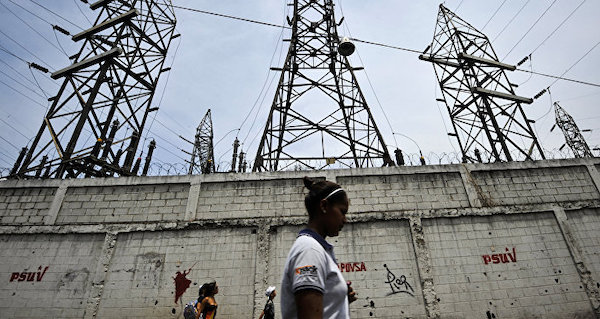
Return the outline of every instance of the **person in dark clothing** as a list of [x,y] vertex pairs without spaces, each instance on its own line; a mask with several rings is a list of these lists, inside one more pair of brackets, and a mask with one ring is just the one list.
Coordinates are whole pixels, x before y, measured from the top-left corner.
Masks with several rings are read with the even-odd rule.
[[275,310],[274,309],[273,299],[276,295],[275,286],[271,286],[266,289],[265,294],[268,298],[268,300],[260,316],[259,315],[259,319],[274,319]]

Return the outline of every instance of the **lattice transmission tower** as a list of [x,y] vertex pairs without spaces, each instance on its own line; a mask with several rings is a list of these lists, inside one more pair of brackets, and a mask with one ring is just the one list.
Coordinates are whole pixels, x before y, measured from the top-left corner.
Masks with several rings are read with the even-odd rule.
[[433,41],[419,58],[432,63],[443,95],[438,101],[445,102],[452,122],[453,130],[449,135],[456,137],[462,153],[463,162],[485,162],[510,161],[522,159],[532,160],[546,158],[531,125],[534,121],[528,119],[523,110],[521,104],[531,104],[533,99],[517,96],[514,90],[516,86],[509,81],[506,71],[514,71],[517,67],[500,62],[487,36],[463,20],[444,6],[440,5]]
[[593,155],[580,130],[572,117],[560,106],[558,102],[554,102],[556,124],[552,127],[551,131],[557,126],[561,129],[565,137],[566,143],[571,149],[576,158],[593,157]]
[[170,0],[100,0],[90,5],[91,10],[99,10],[94,26],[73,36],[72,41],[82,42],[81,50],[71,57],[73,64],[51,74],[52,79],[62,79],[62,84],[56,96],[50,98],[52,103],[30,148],[19,156],[12,175],[19,178],[38,177],[44,178],[121,176],[136,175],[140,164],[141,156],[133,163],[149,113],[158,109],[151,104],[160,75],[171,68],[163,68],[170,42],[178,36],[174,34],[176,20]]
[[211,115],[211,110],[209,109],[205,115],[197,128],[194,143],[193,142],[194,147],[192,152],[188,174],[209,174],[215,172],[214,151],[213,146],[213,127]]
[[[348,43],[340,40],[334,15],[334,5],[332,0],[294,0],[292,5],[294,11],[293,18],[287,20],[292,29],[289,50],[283,67],[273,69],[281,72],[278,86],[254,162],[253,171],[276,171],[290,169],[322,169],[333,163],[337,163],[345,167],[369,167],[387,165],[394,165],[389,154],[381,134],[375,123],[370,110],[357,82],[354,72],[361,68],[353,68],[346,57],[352,53],[345,50]],[[338,54],[338,45],[342,48],[341,52],[346,55]]]

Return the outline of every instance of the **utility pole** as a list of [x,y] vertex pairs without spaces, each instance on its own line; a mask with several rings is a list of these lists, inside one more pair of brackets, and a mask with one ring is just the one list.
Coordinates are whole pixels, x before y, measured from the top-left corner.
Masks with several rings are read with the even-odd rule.
[[231,172],[236,172],[236,163],[238,154],[239,142],[237,136],[233,144],[233,152],[231,166]]
[[354,50],[354,45],[345,39],[341,41],[337,31],[338,22],[334,16],[334,5],[332,0],[293,0],[293,18],[288,17],[288,23],[292,29],[289,49],[283,68],[270,68],[281,72],[280,79],[253,166],[253,171],[279,171],[301,167],[305,169],[322,169],[333,163],[337,163],[343,167],[361,167],[390,166],[394,165],[364,97],[357,82],[354,72],[362,69],[351,66],[347,58]]
[[432,63],[444,98],[437,100],[446,104],[452,122],[453,132],[447,134],[456,138],[462,153],[462,162],[505,162],[523,158],[527,160],[546,159],[531,125],[534,121],[527,119],[521,104],[531,104],[533,99],[516,95],[514,90],[517,86],[509,81],[506,72],[516,70],[515,66],[500,62],[487,36],[475,28],[442,5],[440,5],[433,42],[418,58]]
[[[94,26],[73,36],[72,41],[82,42],[81,49],[71,57],[72,64],[51,74],[52,79],[63,81],[57,94],[49,99],[52,103],[24,159],[14,165],[19,168],[12,174],[12,178],[30,178],[40,176],[41,169],[46,169],[43,178],[65,178],[119,176],[136,175],[142,159],[133,164],[149,113],[159,109],[151,104],[160,75],[171,68],[163,68],[169,46],[172,40],[178,36],[174,34],[176,20],[171,2],[167,0],[121,0],[117,1],[98,1],[90,4],[90,8],[99,12]],[[41,164],[35,164],[42,159]]]
[[[558,102],[554,102],[556,123],[551,129],[552,132],[557,125],[562,130],[567,144],[571,149],[576,158],[593,157],[593,155],[590,149],[573,118],[560,106]],[[564,145],[560,148],[564,147]]]
[[191,154],[190,166],[188,174],[198,173],[198,167],[202,174],[210,174],[215,172],[213,141],[213,127],[211,114],[211,110],[209,109],[201,121],[196,131],[195,140],[193,144],[194,146],[193,150]]

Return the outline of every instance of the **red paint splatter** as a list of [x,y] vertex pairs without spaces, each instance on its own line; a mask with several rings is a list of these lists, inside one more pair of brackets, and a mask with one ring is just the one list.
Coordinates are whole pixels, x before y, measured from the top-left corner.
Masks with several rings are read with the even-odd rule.
[[189,270],[185,271],[182,273],[179,271],[176,272],[176,276],[173,278],[175,283],[175,291],[176,289],[175,298],[175,302],[177,305],[178,301],[185,292],[189,287],[191,283],[191,279],[190,281],[186,276],[191,272],[191,267]]

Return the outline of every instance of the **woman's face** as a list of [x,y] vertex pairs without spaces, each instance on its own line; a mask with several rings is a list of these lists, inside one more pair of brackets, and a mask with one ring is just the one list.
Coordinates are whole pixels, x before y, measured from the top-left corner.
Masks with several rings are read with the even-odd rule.
[[218,285],[215,285],[214,294],[217,294],[219,292],[219,288]]
[[343,201],[338,201],[330,203],[325,203],[325,213],[323,217],[323,221],[326,235],[331,237],[338,236],[345,223],[347,222],[346,218],[346,214],[348,211],[349,206],[349,202],[346,196]]

